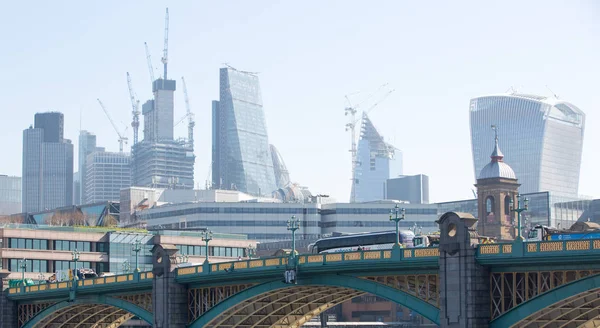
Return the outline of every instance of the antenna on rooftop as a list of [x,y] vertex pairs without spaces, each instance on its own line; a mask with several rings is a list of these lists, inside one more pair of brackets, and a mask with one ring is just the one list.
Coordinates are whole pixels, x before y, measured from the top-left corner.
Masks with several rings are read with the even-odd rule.
[[560,97],[554,93],[548,86],[549,85],[544,86],[549,90],[554,97],[558,99]]

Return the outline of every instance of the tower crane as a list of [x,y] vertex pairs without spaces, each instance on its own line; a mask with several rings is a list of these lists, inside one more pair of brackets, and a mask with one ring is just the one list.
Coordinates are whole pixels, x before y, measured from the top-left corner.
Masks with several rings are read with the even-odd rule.
[[188,120],[188,140],[189,144],[193,147],[194,143],[193,132],[194,125],[195,127],[194,115],[191,111],[187,89],[184,77],[182,77],[182,83],[185,101],[186,107],[186,112]]
[[97,99],[104,112],[112,125],[117,134],[119,138],[118,140],[119,142],[119,151],[123,153],[123,143],[127,144],[128,138],[119,132],[119,130],[110,116],[104,105],[101,101],[100,99]]
[[[356,114],[360,106],[370,99],[382,89],[388,85],[388,82],[379,87],[376,91],[359,103],[355,105],[352,104],[347,94],[345,97],[348,105],[345,109],[345,116],[350,115],[348,123],[346,123],[345,128],[346,131],[350,131],[351,137],[351,149],[350,149],[352,160],[351,165],[352,169],[351,173],[352,175],[351,179],[352,185],[350,201],[355,203],[355,188],[357,183],[356,172],[356,167],[360,164],[357,158],[357,146],[355,130],[359,119],[356,119]],[[376,107],[390,95],[390,94],[396,90],[394,89],[388,91],[366,110],[363,110],[363,114],[367,114]]]
[[133,128],[133,145],[137,144],[138,142],[139,115],[140,115],[139,107],[140,101],[136,99],[137,97],[133,90],[131,77],[128,71],[127,73],[127,80],[130,98],[132,105],[132,117],[133,119],[131,125]]
[[167,73],[168,53],[168,41],[169,21],[169,15],[168,8],[166,8],[165,25],[164,47],[163,52],[163,56],[161,60],[164,66],[164,74],[163,76],[164,80],[167,80]]
[[154,83],[155,80],[154,75],[154,69],[153,69],[151,57],[150,52],[148,48],[148,46],[146,42],[144,42],[146,54],[148,68],[149,70],[151,81],[151,83]]

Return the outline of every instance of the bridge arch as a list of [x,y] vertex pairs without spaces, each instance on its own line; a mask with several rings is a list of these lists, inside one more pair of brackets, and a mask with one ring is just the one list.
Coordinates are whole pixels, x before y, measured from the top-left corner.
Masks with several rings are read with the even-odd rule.
[[96,323],[101,322],[112,324],[110,327],[117,327],[124,322],[136,316],[150,324],[153,324],[153,317],[152,313],[130,302],[120,299],[100,295],[96,296],[78,298],[71,302],[67,301],[61,301],[47,308],[40,312],[22,326],[22,328],[34,328],[44,327],[51,324],[55,321],[62,323],[68,323],[64,320],[69,320],[78,323],[82,323],[81,327],[86,327],[86,323],[90,323],[91,326]]
[[[517,306],[491,322],[490,327],[518,327],[529,328],[545,326],[555,326],[551,323],[559,323],[565,327],[580,327],[589,322],[596,321],[600,324],[600,298],[597,297],[600,292],[600,274],[599,274],[580,279],[551,290]],[[567,325],[567,323],[572,323],[575,325]],[[591,325],[596,328],[599,325]]]
[[[210,327],[214,328],[229,327],[235,327],[250,323],[257,326],[267,325],[271,327],[299,327],[311,318],[332,307],[358,296],[368,293],[384,298],[409,308],[435,323],[439,325],[439,309],[433,305],[405,292],[374,281],[346,275],[321,275],[298,280],[296,285],[285,284],[282,280],[270,281],[244,290],[219,303],[190,324],[188,328],[197,328]],[[302,302],[294,303],[295,299]]]

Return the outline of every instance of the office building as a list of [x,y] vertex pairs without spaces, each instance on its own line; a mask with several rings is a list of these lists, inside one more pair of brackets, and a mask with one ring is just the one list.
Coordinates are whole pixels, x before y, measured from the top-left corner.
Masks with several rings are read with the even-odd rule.
[[48,112],[44,113],[39,113],[35,114],[34,119],[34,124],[35,128],[43,130],[43,136],[44,142],[51,143],[62,143],[64,138],[64,114],[57,112]]
[[[133,242],[140,241],[142,245],[138,260],[138,266],[141,271],[148,271],[152,269],[152,260],[151,249],[156,244],[172,244],[179,248],[179,254],[189,256],[188,263],[200,264],[204,261],[206,253],[206,243],[201,240],[202,232],[154,231],[148,231],[137,229],[121,229],[117,231],[113,228],[58,227],[42,225],[21,225],[0,227],[0,251],[2,255],[0,259],[0,270],[9,271],[7,279],[21,279],[24,270],[20,269],[20,260],[25,258],[26,266],[24,272],[25,279],[40,280],[42,274],[42,279],[48,279],[55,271],[75,268],[75,264],[72,260],[72,253],[76,248],[80,253],[78,268],[92,268],[99,274],[107,272],[118,274],[135,271],[135,253],[131,251]],[[209,247],[210,262],[221,262],[248,256],[250,247],[255,248],[257,243],[243,235],[215,233]]]
[[[124,194],[131,199],[127,202],[137,208],[129,210],[129,216],[137,220],[138,226],[150,228],[187,229],[209,228],[223,233],[246,234],[248,238],[264,242],[280,241],[292,239],[286,223],[293,215],[302,222],[300,228],[296,233],[297,240],[315,240],[323,236],[339,232],[350,233],[393,230],[395,225],[389,221],[390,210],[397,204],[406,209],[406,219],[400,222],[401,229],[419,229],[425,232],[437,231],[437,206],[433,204],[409,204],[392,201],[380,201],[369,203],[328,203],[326,198],[315,196],[305,198],[303,202],[283,202],[273,199],[235,199],[230,195],[224,198],[218,195],[219,191],[206,191],[214,192],[218,199],[198,197],[198,200],[183,203],[161,202],[162,195],[155,195],[150,190],[137,194]],[[125,204],[121,210],[127,211]],[[122,200],[123,205],[128,200]],[[154,203],[148,200],[155,199]]]
[[213,154],[212,165],[213,179],[212,184],[214,188],[219,189],[238,190],[242,192],[258,196],[271,194],[277,187],[271,151],[269,144],[265,117],[263,109],[259,80],[256,74],[228,67],[220,69],[220,101],[213,101]]
[[194,165],[195,159],[193,145],[186,140],[182,139],[174,140],[173,125],[174,92],[176,88],[176,80],[164,80],[160,78],[153,82],[152,87],[154,99],[147,102],[141,107],[144,118],[144,139],[133,146],[132,151],[135,155],[132,164],[133,185],[147,187],[174,189],[194,189]]
[[21,203],[22,192],[21,187],[21,177],[2,175],[0,175],[0,216],[4,215],[8,215],[18,213],[21,211],[22,204]]
[[73,201],[73,146],[69,140],[63,138],[63,113],[50,112],[52,113],[39,113],[35,115],[35,125],[23,131],[23,154],[22,203],[22,212],[31,212],[71,205]]
[[357,162],[355,167],[351,193],[351,202],[364,202],[381,200],[385,199],[386,180],[393,176],[402,175],[402,160],[401,156],[396,157],[396,153],[401,153],[391,145],[386,142],[381,134],[379,133],[366,113],[363,113],[360,136],[357,149]]
[[401,176],[386,180],[386,192],[385,199],[407,201],[412,204],[429,204],[429,178],[427,175],[420,174],[412,176]]
[[107,152],[102,149],[98,149],[87,156],[86,163],[85,196],[85,204],[106,201],[118,201],[120,198],[120,190],[131,186],[131,158],[129,153],[115,152]]
[[144,123],[143,128],[143,140],[134,144],[132,148],[132,185],[146,187],[173,189],[194,189],[194,165],[195,161],[193,139],[193,123],[189,123],[188,140],[182,138],[174,139],[174,93],[176,89],[176,81],[167,79],[167,63],[164,62],[164,75],[152,82],[153,99],[149,100],[142,105],[142,111]]
[[470,120],[472,149],[475,175],[477,175],[489,161],[488,157],[494,134],[491,126],[495,125],[503,152],[505,156],[504,160],[510,164],[519,180],[521,193],[531,193],[548,191],[559,197],[577,197],[581,162],[585,119],[585,114],[573,104],[559,99],[540,96],[513,93],[500,95],[484,96],[472,99],[470,103]]
[[86,198],[85,189],[87,173],[86,160],[88,155],[95,151],[97,147],[97,139],[95,135],[85,130],[81,130],[79,135],[78,148],[78,166],[79,188],[79,193],[75,197],[76,201],[74,203],[78,205],[86,202]]

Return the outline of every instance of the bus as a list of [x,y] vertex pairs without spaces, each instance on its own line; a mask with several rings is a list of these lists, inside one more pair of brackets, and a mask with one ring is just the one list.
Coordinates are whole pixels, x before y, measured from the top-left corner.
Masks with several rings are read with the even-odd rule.
[[[309,253],[328,253],[343,252],[363,250],[374,250],[391,249],[396,241],[396,235],[395,231],[385,231],[381,232],[362,233],[339,236],[320,239],[313,244],[309,245]],[[413,240],[415,236],[413,232],[409,230],[400,230],[399,235],[400,244],[404,247],[413,247]]]

